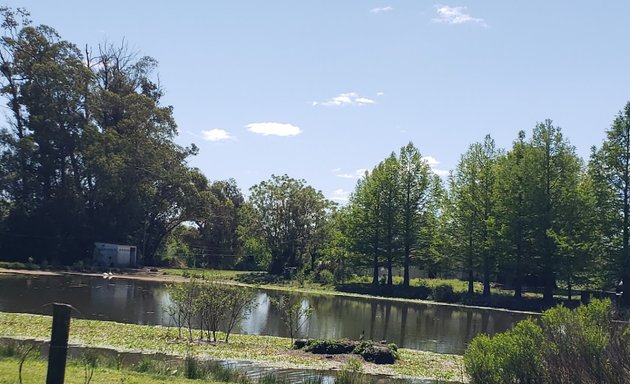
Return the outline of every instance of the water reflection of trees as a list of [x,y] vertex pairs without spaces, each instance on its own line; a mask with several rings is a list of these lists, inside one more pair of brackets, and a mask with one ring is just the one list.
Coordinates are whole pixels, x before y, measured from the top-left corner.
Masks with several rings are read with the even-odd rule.
[[[365,338],[376,340],[386,339],[405,347],[451,353],[462,353],[470,339],[482,332],[491,334],[511,328],[523,315],[495,311],[361,298],[301,294],[296,296],[315,309],[307,324],[309,337],[358,339],[361,332],[365,330]],[[48,313],[44,305],[56,301],[69,302],[82,313],[76,317],[82,317],[147,324],[168,324],[168,317],[164,312],[170,301],[162,283],[118,279],[106,280],[100,278],[47,276],[34,278],[0,279],[0,309],[4,311],[25,311],[35,313]],[[258,290],[258,306],[249,318],[239,325],[238,332],[269,335],[286,336],[286,330],[276,309],[269,305],[268,296],[278,297],[287,293]]]

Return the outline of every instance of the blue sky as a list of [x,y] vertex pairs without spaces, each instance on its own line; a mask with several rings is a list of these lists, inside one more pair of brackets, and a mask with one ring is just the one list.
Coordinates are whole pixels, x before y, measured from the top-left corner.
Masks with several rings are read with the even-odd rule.
[[341,201],[353,190],[359,170],[369,168],[411,140],[439,173],[453,169],[468,146],[490,133],[499,147],[508,148],[520,129],[530,132],[535,123],[551,117],[585,159],[591,146],[600,144],[615,115],[630,98],[630,1],[443,1],[166,1],[110,0],[103,2],[66,0],[62,1],[4,1],[8,6],[28,8],[35,22],[54,27],[64,38],[81,46],[126,41],[134,49],[159,61],[159,79],[166,92],[164,103],[173,105],[180,132],[178,143],[199,145],[200,153],[189,164],[200,168],[210,180],[235,178],[243,191],[276,173],[303,179],[329,197]]

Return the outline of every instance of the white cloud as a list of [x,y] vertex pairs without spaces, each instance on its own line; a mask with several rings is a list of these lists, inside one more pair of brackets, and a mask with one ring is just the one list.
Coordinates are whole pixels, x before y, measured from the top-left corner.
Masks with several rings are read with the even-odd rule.
[[431,156],[425,156],[421,158],[431,169],[431,171],[435,174],[439,176],[444,177],[448,176],[450,171],[436,168],[436,166],[440,164],[438,160]]
[[373,8],[368,12],[375,14],[381,13],[384,12],[392,11],[394,9],[390,6],[387,6],[383,7],[379,7]]
[[433,157],[431,156],[426,156],[422,157],[422,160],[428,164],[430,166],[434,166],[440,164],[440,162]]
[[441,169],[431,168],[431,171],[435,174],[441,177],[445,177],[449,175],[450,171],[449,170],[445,170]]
[[321,102],[315,101],[311,103],[314,106],[322,105],[320,106],[363,106],[373,104],[376,102],[371,99],[364,97],[360,97],[357,93],[353,92],[349,92],[347,93],[342,93],[328,100]]
[[300,128],[294,125],[285,123],[269,122],[263,122],[259,123],[251,123],[246,125],[247,129],[251,132],[263,135],[264,136],[274,135],[275,136],[294,136],[298,135],[302,132]]
[[477,24],[486,27],[488,26],[482,18],[477,18],[470,15],[466,13],[468,7],[462,6],[457,6],[453,7],[444,5],[434,5],[437,13],[437,17],[433,18],[433,21],[437,23],[453,24],[455,25],[468,23],[473,24]]
[[345,203],[348,202],[349,198],[350,192],[346,191],[343,189],[336,189],[333,193],[329,198],[331,200],[336,201],[341,203]]
[[340,173],[336,174],[337,177],[344,178],[355,179],[359,179],[364,176],[367,169],[358,169],[351,173]]
[[233,139],[234,137],[230,135],[230,133],[224,130],[220,129],[213,129],[209,130],[205,130],[201,131],[203,139],[207,141],[217,141]]
[[368,104],[372,104],[376,102],[374,100],[362,97],[359,97],[355,99],[355,102],[359,105]]
[[330,171],[335,173],[341,171],[341,168],[335,168]]
[[376,95],[379,96],[383,96],[384,94],[384,92],[377,92]]

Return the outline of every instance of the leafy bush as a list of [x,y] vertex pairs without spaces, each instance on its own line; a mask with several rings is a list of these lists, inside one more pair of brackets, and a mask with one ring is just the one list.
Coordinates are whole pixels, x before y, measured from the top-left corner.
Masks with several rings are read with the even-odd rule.
[[294,339],[293,348],[296,349],[301,349],[307,346],[307,344],[311,341],[307,339],[296,339],[295,341]]
[[393,364],[399,357],[397,350],[397,347],[393,348],[392,345],[377,344],[371,341],[363,341],[354,349],[353,353],[358,354],[363,357],[364,360],[376,363],[377,364]]
[[540,383],[539,379],[543,376],[542,365],[542,355],[539,347],[542,342],[542,330],[533,320],[526,320],[521,322],[511,331],[499,334],[492,338],[485,335],[479,336],[472,340],[464,356],[464,362],[472,383],[496,384],[505,383]]
[[612,306],[609,300],[594,300],[590,305],[580,307],[573,311],[561,306],[545,311],[539,324],[531,320],[521,321],[513,330],[491,337],[481,335],[472,340],[464,355],[464,362],[472,384],[517,383],[583,383],[588,384],[603,383],[618,384],[630,382],[630,334],[620,326],[612,323]]
[[442,302],[453,303],[459,301],[459,295],[455,293],[452,286],[447,284],[442,284],[433,288],[432,295],[432,299],[436,301]]
[[398,351],[398,347],[394,344],[379,344],[372,341],[354,341],[346,339],[324,339],[308,340],[302,339],[295,341],[294,348],[299,349],[304,348],[304,351],[319,354],[348,354],[350,353],[360,355],[365,361],[369,361],[378,364],[393,364],[399,358]]
[[332,272],[328,270],[324,269],[319,272],[317,276],[317,282],[318,282],[325,285],[330,285],[334,284],[335,280],[335,278]]
[[315,340],[309,340],[306,345],[304,349],[307,352],[311,352],[317,354],[339,354],[352,353],[355,349],[358,343],[358,342],[345,339],[317,339]]

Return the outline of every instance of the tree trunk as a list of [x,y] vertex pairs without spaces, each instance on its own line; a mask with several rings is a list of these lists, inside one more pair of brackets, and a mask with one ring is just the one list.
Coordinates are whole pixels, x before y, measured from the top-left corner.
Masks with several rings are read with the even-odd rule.
[[543,300],[547,303],[553,302],[553,290],[554,292],[555,279],[553,271],[548,268],[544,272],[544,281]]
[[468,254],[467,266],[468,268],[468,295],[473,295],[474,293],[474,289],[473,282],[474,278],[473,269],[473,245],[472,234],[469,235]]
[[391,287],[393,284],[393,264],[391,252],[389,256],[388,254],[388,261],[387,270],[388,268],[387,274],[388,272],[387,279],[387,285]]
[[485,296],[489,296],[491,295],[490,284],[490,269],[489,262],[487,254],[484,261],[484,282],[483,295]]
[[407,243],[405,247],[404,266],[403,287],[407,289],[410,285],[410,270],[409,272],[410,266],[410,248],[408,244]]
[[373,277],[372,284],[374,287],[378,287],[379,283],[379,271],[378,254],[376,250],[373,257]]
[[568,272],[567,277],[567,287],[568,293],[567,291],[568,297],[568,301],[570,302],[572,299],[572,285],[571,272]]
[[516,264],[514,276],[514,297],[518,299],[522,299],[522,274],[523,276],[522,267],[522,251],[521,238],[520,227],[519,229],[518,237],[516,252]]

